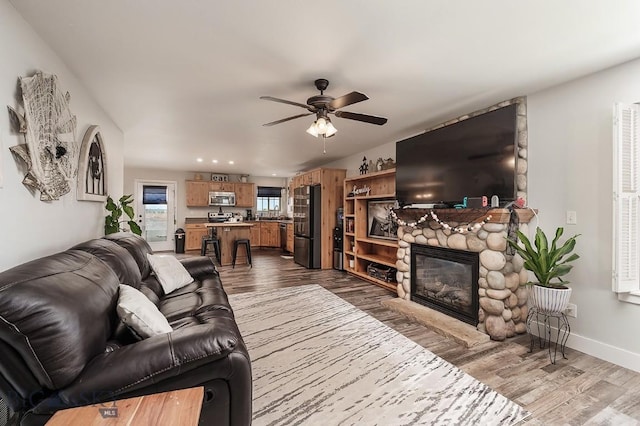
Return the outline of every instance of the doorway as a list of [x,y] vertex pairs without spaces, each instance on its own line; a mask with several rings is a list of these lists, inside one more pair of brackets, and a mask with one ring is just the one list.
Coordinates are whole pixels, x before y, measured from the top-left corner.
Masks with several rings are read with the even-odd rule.
[[138,215],[138,223],[142,230],[142,236],[149,244],[153,251],[174,251],[174,234],[176,222],[176,207],[175,203],[176,195],[176,182],[168,181],[158,181],[136,180],[136,211]]

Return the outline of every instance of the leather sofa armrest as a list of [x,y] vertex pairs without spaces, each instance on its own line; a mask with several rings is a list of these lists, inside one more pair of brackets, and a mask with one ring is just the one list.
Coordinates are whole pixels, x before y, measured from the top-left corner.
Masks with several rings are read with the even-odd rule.
[[205,275],[209,275],[213,274],[218,275],[218,272],[212,258],[202,256],[198,257],[187,258],[180,261],[192,277],[196,279]]
[[227,357],[238,345],[243,346],[239,333],[232,319],[217,318],[211,322],[173,331],[173,332],[155,336],[120,348],[112,352],[100,354],[92,360],[71,385],[59,391],[59,398],[70,406],[83,405],[92,402],[86,400],[87,395],[94,395],[98,392],[114,397],[178,375],[206,364]]

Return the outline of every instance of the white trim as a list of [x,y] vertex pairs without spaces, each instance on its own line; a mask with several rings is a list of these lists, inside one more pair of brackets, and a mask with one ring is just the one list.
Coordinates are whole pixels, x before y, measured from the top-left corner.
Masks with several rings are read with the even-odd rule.
[[[640,373],[640,354],[636,353],[589,338],[571,332],[567,342],[567,347],[576,350],[603,360]],[[534,342],[534,350],[540,350],[537,339]],[[531,331],[536,331],[537,327],[532,326],[538,322],[532,322]],[[568,363],[571,364],[571,355],[567,355]],[[552,334],[558,330],[554,327],[552,327]],[[558,353],[558,362],[562,356]],[[635,297],[640,301],[640,294]],[[536,332],[532,334],[537,336]],[[545,326],[541,323],[541,327]],[[549,349],[542,349],[546,351]]]
[[619,301],[636,304],[640,304],[640,291],[631,291],[633,292],[623,293],[619,293],[617,294],[618,298]]

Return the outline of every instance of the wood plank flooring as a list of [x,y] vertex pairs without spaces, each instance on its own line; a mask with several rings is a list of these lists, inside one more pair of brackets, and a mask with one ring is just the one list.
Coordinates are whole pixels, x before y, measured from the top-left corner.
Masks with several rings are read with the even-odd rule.
[[230,294],[309,284],[319,284],[434,353],[443,358],[522,406],[534,414],[521,423],[528,425],[640,425],[640,374],[571,349],[567,348],[567,361],[559,356],[556,366],[550,363],[547,350],[534,349],[534,353],[529,353],[529,338],[525,334],[502,342],[490,342],[471,348],[466,348],[431,331],[382,306],[380,301],[397,296],[390,292],[342,272],[333,270],[308,270],[294,263],[292,259],[283,259],[277,249],[253,249],[253,268],[242,266],[219,268],[225,290]]

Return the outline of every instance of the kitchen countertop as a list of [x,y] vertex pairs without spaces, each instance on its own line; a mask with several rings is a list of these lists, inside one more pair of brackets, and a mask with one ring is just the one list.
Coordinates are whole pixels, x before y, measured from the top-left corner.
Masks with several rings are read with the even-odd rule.
[[205,227],[250,227],[254,226],[254,223],[248,222],[213,222],[211,223],[207,222],[206,224],[205,222]]
[[[254,224],[255,223],[262,222],[289,223],[293,223],[293,219],[274,219],[272,220],[253,220],[241,222],[239,223],[250,223]],[[192,217],[190,218],[185,218],[185,224],[196,224],[209,223],[207,218],[196,218]]]

